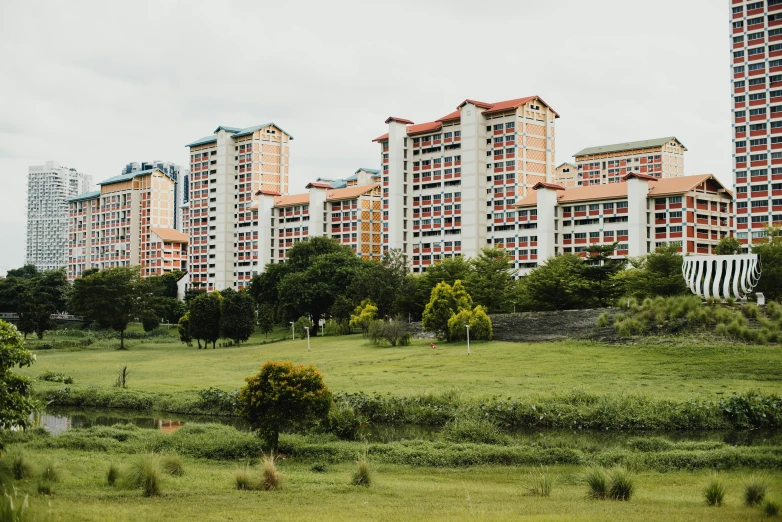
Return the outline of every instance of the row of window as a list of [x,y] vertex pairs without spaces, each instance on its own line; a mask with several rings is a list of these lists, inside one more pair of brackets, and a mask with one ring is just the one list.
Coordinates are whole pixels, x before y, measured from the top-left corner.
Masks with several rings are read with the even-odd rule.
[[[592,232],[568,233],[563,234],[563,240],[580,239],[587,239],[587,233],[589,238],[592,239],[600,238],[601,231],[596,231]],[[603,237],[607,239],[615,237],[614,235],[619,236],[628,236],[628,229],[622,229],[614,231],[603,231]]]
[[435,141],[440,140],[444,137],[446,139],[457,137],[461,137],[461,131],[455,131],[451,132],[446,132],[442,134],[439,133],[423,137],[413,137],[413,144],[417,145],[423,142]]

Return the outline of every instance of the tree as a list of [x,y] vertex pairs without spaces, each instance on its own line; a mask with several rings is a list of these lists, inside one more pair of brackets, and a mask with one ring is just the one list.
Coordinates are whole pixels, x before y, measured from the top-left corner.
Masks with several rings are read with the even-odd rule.
[[324,383],[322,373],[314,366],[295,365],[290,362],[269,361],[263,365],[257,375],[246,379],[247,385],[241,389],[238,397],[240,414],[257,430],[263,435],[273,452],[277,450],[280,432],[284,430],[302,428],[327,420],[332,398],[332,394]]
[[364,299],[359,306],[356,307],[350,318],[350,326],[352,327],[361,328],[363,336],[366,337],[368,333],[369,326],[377,317],[378,308],[368,299]]
[[444,259],[439,263],[428,266],[423,276],[429,286],[429,293],[439,282],[445,282],[450,285],[453,286],[457,280],[464,282],[468,280],[472,269],[470,261],[462,256],[455,256],[457,257]]
[[658,247],[654,253],[647,255],[645,265],[646,275],[643,285],[649,295],[666,297],[685,294],[689,293],[682,272],[682,257],[678,250],[679,245],[672,244],[665,246]]
[[755,291],[763,293],[766,299],[779,300],[782,296],[782,242],[781,229],[777,227],[767,227],[765,230],[766,236],[752,247],[752,252],[760,256],[760,263],[762,272]]
[[143,329],[146,332],[150,332],[158,328],[160,324],[159,318],[153,313],[149,313],[142,316],[141,320]]
[[153,282],[146,281],[141,278],[139,267],[116,267],[102,270],[74,281],[71,299],[71,311],[103,326],[111,327],[120,333],[120,349],[124,349],[124,334],[129,323],[136,318],[148,314],[159,314],[161,306],[159,287]]
[[507,251],[489,247],[485,247],[472,262],[472,269],[469,274],[466,286],[474,302],[483,306],[494,313],[507,312],[512,309],[512,291],[514,283],[514,272],[513,263]]
[[411,344],[411,337],[407,323],[395,319],[390,321],[375,320],[368,326],[368,334],[372,342],[377,345],[381,345],[387,343],[393,346],[406,346]]
[[272,304],[264,303],[258,307],[258,319],[259,329],[268,339],[268,334],[273,330],[275,322],[275,310]]
[[0,430],[6,430],[15,427],[25,428],[29,426],[31,414],[37,409],[37,404],[32,395],[32,390],[29,380],[12,372],[13,367],[30,367],[35,360],[35,356],[24,347],[24,342],[16,327],[0,319]]
[[617,297],[621,295],[623,288],[615,278],[618,273],[624,269],[627,263],[626,259],[615,259],[611,257],[616,249],[618,242],[610,245],[591,245],[585,248],[586,256],[586,262],[583,267],[583,275],[589,283],[589,291],[585,298],[586,306],[593,307],[605,307],[611,305]]
[[197,340],[199,349],[201,349],[201,340],[204,340],[205,344],[204,349],[208,348],[208,343],[212,343],[214,350],[216,345],[216,341],[220,338],[221,322],[221,304],[222,298],[220,292],[214,291],[198,295],[190,304],[190,319],[189,330],[191,337]]
[[180,341],[184,343],[188,346],[192,346],[192,338],[190,334],[190,312],[188,311],[178,320],[178,330]]
[[299,339],[305,339],[307,334],[307,328],[312,329],[313,323],[308,316],[302,316],[294,322],[293,326],[295,333]]
[[452,286],[445,282],[441,282],[436,285],[432,291],[430,299],[425,308],[423,314],[423,326],[426,330],[434,332],[440,339],[450,340],[450,333],[448,327],[448,322],[453,314],[457,314],[462,310],[470,310],[472,307],[472,300],[459,279]]
[[493,332],[491,320],[483,307],[479,305],[472,310],[466,309],[462,310],[457,313],[452,315],[448,322],[449,333],[452,340],[466,340],[467,332],[466,326],[469,325],[470,329],[470,338],[476,340],[491,340],[493,336]]
[[247,341],[254,331],[255,327],[255,306],[252,298],[247,291],[241,291],[237,292],[231,289],[227,289],[222,292],[221,311],[221,335],[234,341],[238,345],[243,341]]
[[583,275],[584,261],[579,256],[572,254],[566,254],[561,256],[550,258],[543,264],[532,270],[529,274],[518,281],[518,298],[523,309],[532,310],[561,310],[582,308],[586,307],[587,293],[589,289],[589,283]]
[[27,266],[20,269],[8,271],[12,276],[0,282],[0,305],[4,311],[19,314],[18,329],[26,336],[31,333],[36,333],[39,339],[43,338],[45,331],[54,328],[55,324],[50,316],[65,309],[68,292],[70,288],[64,269],[39,272],[32,266]]
[[714,253],[717,255],[734,255],[741,254],[743,250],[743,247],[739,240],[731,236],[726,236],[721,238],[715,249]]

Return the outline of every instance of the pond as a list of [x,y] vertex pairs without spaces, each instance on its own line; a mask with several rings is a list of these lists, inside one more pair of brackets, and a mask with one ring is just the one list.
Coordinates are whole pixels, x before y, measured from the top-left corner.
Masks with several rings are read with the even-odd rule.
[[[607,432],[552,430],[520,430],[511,434],[518,442],[532,445],[593,448],[620,446],[637,437],[659,437],[675,442],[691,441],[696,442],[721,442],[734,446],[782,446],[782,431],[732,431],[642,432]],[[97,409],[51,409],[34,417],[34,427],[41,427],[53,435],[72,429],[130,423],[141,428],[173,432],[188,424],[217,423],[234,427],[242,431],[250,431],[250,425],[238,417],[185,415],[161,412],[145,412]],[[369,442],[385,443],[404,440],[436,440],[439,436],[441,427],[414,425],[369,424],[364,430],[362,438]]]

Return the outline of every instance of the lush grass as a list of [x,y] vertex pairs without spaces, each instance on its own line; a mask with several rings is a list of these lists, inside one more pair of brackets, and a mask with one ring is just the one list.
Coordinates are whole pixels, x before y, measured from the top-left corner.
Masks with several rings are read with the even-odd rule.
[[[163,477],[160,497],[144,498],[135,488],[106,486],[104,455],[81,452],[49,450],[34,454],[37,459],[57,459],[68,471],[67,479],[58,484],[53,497],[38,496],[34,480],[18,482],[24,492],[30,493],[31,508],[51,520],[78,520],[93,521],[112,520],[255,520],[261,512],[269,520],[456,520],[573,520],[720,521],[761,519],[759,509],[745,507],[739,496],[745,473],[739,471],[722,474],[734,494],[720,510],[709,509],[702,500],[704,472],[636,473],[636,492],[629,502],[601,502],[588,499],[585,494],[581,466],[553,466],[548,469],[558,485],[548,498],[524,495],[524,477],[535,468],[483,466],[464,469],[419,467],[374,464],[375,474],[371,489],[349,485],[356,464],[349,462],[329,466],[326,473],[312,472],[310,464],[291,459],[279,461],[278,465],[286,478],[285,489],[273,492],[237,490],[235,475],[238,463],[184,458],[189,478],[185,480]],[[769,485],[778,491],[782,488],[782,477],[776,475]],[[133,457],[128,455],[123,464],[129,463]]]
[[128,390],[148,392],[151,396],[191,394],[210,386],[232,391],[242,386],[245,377],[257,373],[259,366],[267,360],[285,360],[316,365],[323,371],[327,384],[336,391],[388,394],[403,396],[456,390],[465,397],[510,396],[521,398],[536,394],[560,393],[575,388],[594,394],[642,394],[655,397],[682,400],[692,397],[715,397],[754,390],[766,393],[782,391],[782,349],[778,346],[615,346],[581,342],[538,344],[495,342],[472,342],[472,356],[467,357],[465,343],[439,343],[437,350],[430,350],[427,340],[414,340],[412,346],[379,348],[357,335],[325,338],[313,337],[311,352],[307,352],[305,339],[262,345],[263,337],[256,334],[249,342],[239,347],[198,350],[179,343],[172,328],[169,337],[129,341],[129,351],[116,351],[111,341],[97,341],[88,348],[73,351],[45,350],[37,352],[38,363],[22,372],[34,378],[45,370],[63,373],[74,378],[75,383],[70,385],[41,381],[35,383],[38,390],[112,388],[117,368],[127,365],[130,372]]

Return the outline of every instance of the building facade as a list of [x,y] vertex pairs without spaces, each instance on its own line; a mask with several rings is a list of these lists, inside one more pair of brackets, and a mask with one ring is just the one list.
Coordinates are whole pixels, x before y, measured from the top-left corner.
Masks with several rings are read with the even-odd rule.
[[92,177],[79,172],[75,169],[64,167],[54,161],[48,161],[43,165],[30,166],[28,170],[27,240],[26,263],[34,265],[40,270],[51,270],[65,267],[68,263],[68,235],[69,221],[67,200],[92,189]]
[[452,112],[434,121],[416,124],[407,119],[391,117],[386,120],[389,132],[373,140],[380,144],[383,209],[383,250],[397,249],[405,253],[411,261],[413,272],[421,272],[441,259],[460,255],[475,256],[487,243],[499,239],[515,260],[518,248],[515,238],[524,232],[517,228],[514,206],[518,197],[524,197],[537,183],[549,181],[554,173],[555,138],[555,119],[560,116],[537,95],[494,103],[466,100]]
[[188,223],[182,227],[189,234],[189,284],[191,288],[211,291],[229,288],[241,288],[261,267],[251,253],[258,250],[257,215],[252,209],[257,191],[262,191],[283,194],[288,194],[289,179],[290,143],[293,137],[272,122],[247,128],[219,127],[210,135],[188,144],[190,156],[189,200],[187,204]]
[[100,190],[83,194],[68,200],[69,212],[68,253],[67,272],[70,280],[80,277],[85,270],[93,268],[100,269],[125,266],[142,266],[142,276],[159,275],[169,271],[187,269],[187,263],[181,254],[183,244],[187,245],[187,238],[173,229],[175,192],[174,182],[167,174],[157,168],[113,177],[100,183]]
[[628,174],[621,183],[615,183],[567,188],[554,184],[540,182],[532,193],[517,203],[519,223],[528,223],[530,227],[529,235],[519,239],[522,274],[552,256],[571,253],[585,255],[584,249],[591,245],[608,245],[618,243],[613,257],[646,255],[661,246],[678,243],[683,254],[711,254],[721,238],[731,234],[733,195],[711,174],[661,179],[644,174]]
[[120,174],[129,174],[153,169],[157,169],[168,175],[174,181],[175,193],[176,197],[174,211],[174,228],[180,230],[183,225],[183,221],[180,215],[182,205],[188,201],[189,179],[189,170],[179,165],[169,162],[155,160],[153,161],[128,163]]
[[764,227],[771,225],[782,226],[782,0],[749,1],[731,0],[730,5],[733,167],[736,202],[734,212],[737,239],[748,246],[765,236]]
[[[616,183],[622,181],[625,176],[631,173],[645,174],[657,178],[671,178],[684,176],[684,153],[687,149],[674,137],[662,138],[585,148],[574,155],[576,168],[575,177],[571,171],[558,173],[553,182],[566,186],[584,186],[598,184]],[[562,164],[567,168],[567,164]]]

